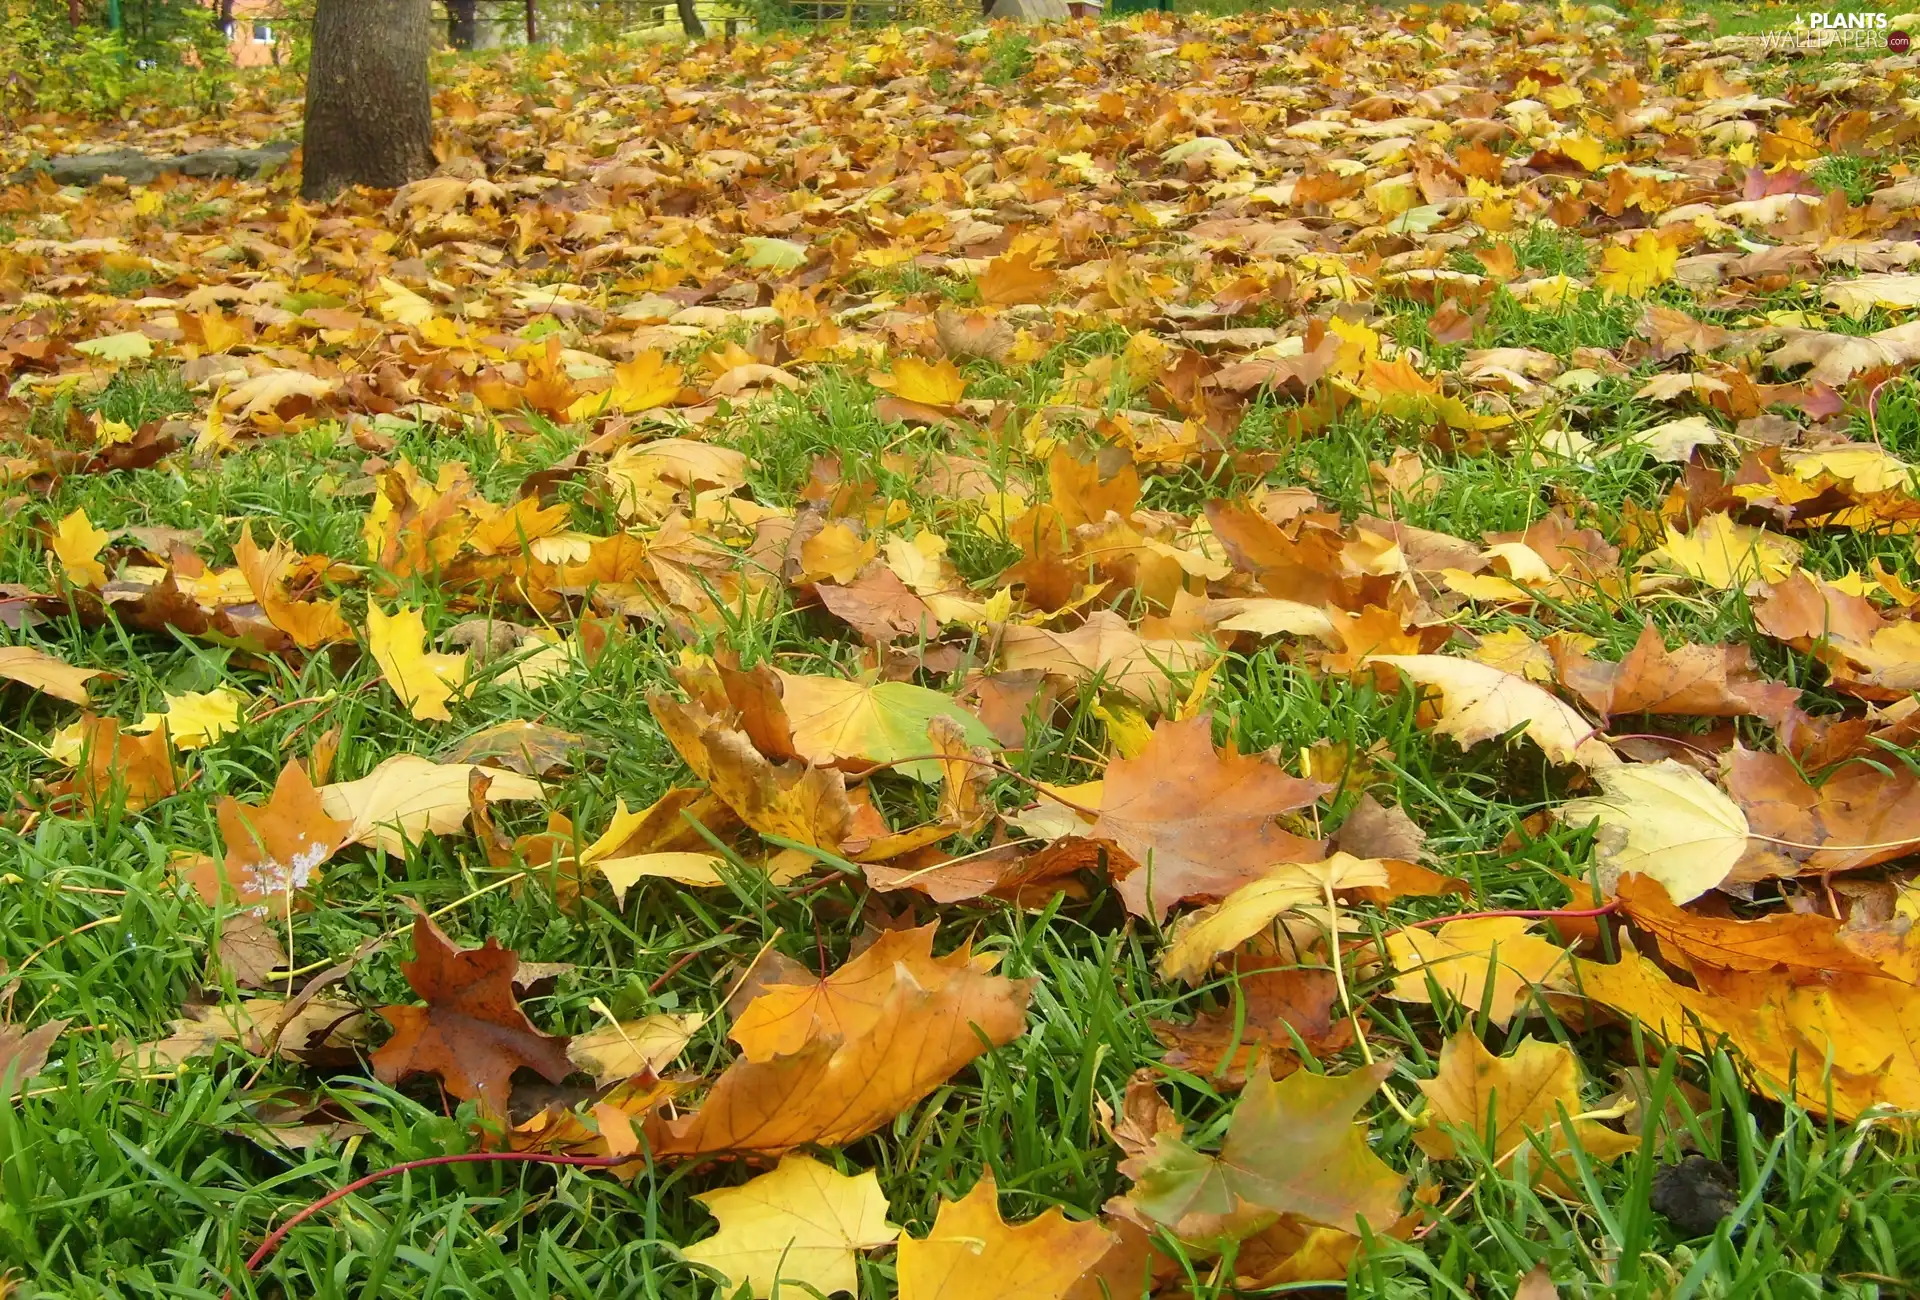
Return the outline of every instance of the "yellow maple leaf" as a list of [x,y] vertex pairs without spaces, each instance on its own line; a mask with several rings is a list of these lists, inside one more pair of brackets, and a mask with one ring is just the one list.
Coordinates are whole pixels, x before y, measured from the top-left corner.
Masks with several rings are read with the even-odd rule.
[[168,694],[164,697],[167,707],[164,713],[150,712],[139,722],[129,725],[126,730],[144,735],[164,727],[171,743],[178,749],[187,750],[205,747],[238,728],[246,698],[224,685],[208,692],[189,692],[179,695]]
[[1059,1300],[1110,1247],[1113,1237],[1098,1223],[1069,1221],[1055,1208],[1024,1224],[1010,1225],[998,1215],[996,1184],[989,1169],[965,1198],[941,1202],[930,1234],[925,1238],[902,1237],[897,1258],[899,1300]]
[[368,609],[367,631],[369,648],[390,686],[416,719],[445,721],[452,718],[446,704],[466,679],[468,656],[464,653],[450,655],[425,651],[425,625],[420,610],[403,605],[390,616],[375,605]]
[[84,509],[78,509],[63,517],[49,545],[60,562],[67,582],[75,586],[94,588],[104,587],[108,579],[107,572],[97,557],[111,535],[93,526]]
[[1605,163],[1607,150],[1604,143],[1587,134],[1582,133],[1562,137],[1554,143],[1559,152],[1591,172],[1596,171]]
[[935,365],[916,358],[903,356],[894,359],[890,373],[871,375],[870,380],[875,386],[892,391],[898,398],[936,407],[949,407],[959,401],[966,389],[966,381],[950,358],[944,358]]
[[720,1232],[684,1250],[686,1259],[722,1274],[728,1296],[745,1285],[756,1300],[793,1293],[826,1295],[857,1290],[856,1252],[893,1244],[901,1230],[887,1222],[889,1207],[873,1170],[849,1177],[807,1156],[792,1154],[783,1157],[775,1170],[737,1187],[706,1192],[697,1197],[721,1223]]
[[[1418,1084],[1430,1103],[1429,1121],[1476,1134],[1497,1164],[1509,1169],[1536,1138],[1544,1141],[1551,1158],[1530,1149],[1526,1157],[1532,1179],[1565,1193],[1570,1171],[1558,1159],[1576,1145],[1591,1158],[1608,1162],[1638,1147],[1637,1138],[1581,1117],[1578,1059],[1562,1044],[1524,1039],[1505,1055],[1494,1057],[1470,1028],[1461,1030],[1443,1046],[1435,1079]],[[1428,1128],[1413,1135],[1417,1146],[1438,1160],[1458,1157],[1460,1144],[1446,1129]]]
[[137,433],[136,428],[124,422],[106,419],[98,411],[93,414],[94,435],[96,444],[103,447],[132,442]]
[[1428,1003],[1434,987],[1470,1008],[1479,1008],[1484,996],[1489,1020],[1503,1026],[1509,1023],[1523,995],[1532,985],[1564,989],[1571,959],[1569,952],[1527,931],[1532,923],[1524,918],[1493,917],[1449,921],[1436,930],[1408,927],[1386,936],[1387,950],[1396,974],[1388,995],[1396,1000]]
[[1640,233],[1630,249],[1616,245],[1607,247],[1602,253],[1602,269],[1595,282],[1610,296],[1643,297],[1656,287],[1674,278],[1679,250],[1650,233]]
[[1752,593],[1785,580],[1793,573],[1802,549],[1798,541],[1755,527],[1734,523],[1725,512],[1716,512],[1700,520],[1690,533],[1682,534],[1668,524],[1665,543],[1642,558],[1641,567],[1675,570],[1701,584],[1719,590],[1745,589]]

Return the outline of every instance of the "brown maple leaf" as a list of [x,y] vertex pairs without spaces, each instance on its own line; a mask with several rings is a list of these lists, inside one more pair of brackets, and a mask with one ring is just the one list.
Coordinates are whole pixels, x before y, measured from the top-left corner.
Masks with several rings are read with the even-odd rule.
[[401,964],[404,974],[426,1006],[390,1006],[379,1009],[395,1030],[394,1036],[371,1056],[377,1078],[390,1084],[420,1072],[438,1075],[449,1093],[461,1099],[478,1099],[488,1113],[505,1115],[513,1071],[525,1066],[557,1084],[574,1069],[566,1053],[568,1037],[543,1034],[535,1028],[515,998],[512,979],[519,957],[491,938],[479,949],[457,949],[435,923],[422,913],[414,923],[415,960]]
[[653,715],[688,765],[712,787],[712,792],[750,827],[759,832],[835,850],[849,835],[855,818],[846,791],[844,774],[833,769],[769,761],[745,734],[710,714],[699,705],[655,694],[647,699]]
[[1748,921],[1699,914],[1674,904],[1666,887],[1644,876],[1629,873],[1619,879],[1615,893],[1633,924],[1657,937],[1662,948],[1675,950],[1688,961],[1734,971],[1792,970],[1802,972],[1831,972],[1872,976],[1882,974],[1879,964],[1843,943],[1841,922],[1817,913],[1773,913]]
[[1808,782],[1788,755],[1752,751],[1737,746],[1725,757],[1725,788],[1746,815],[1752,832],[1786,844],[1752,840],[1727,879],[1735,883],[1801,873],[1851,870],[1902,857],[1920,847],[1920,780],[1909,767],[1895,765],[1888,769],[1864,762],[1843,764],[1817,787]]
[[1295,778],[1265,759],[1240,755],[1232,745],[1216,753],[1211,741],[1211,713],[1180,722],[1161,721],[1146,747],[1137,757],[1115,759],[1107,769],[1099,818],[1082,838],[1110,844],[1121,897],[1134,915],[1162,917],[1180,901],[1219,899],[1279,863],[1317,860],[1324,855],[1320,844],[1280,830],[1275,818],[1309,805],[1329,787]]
[[[799,1046],[783,1054],[736,1061],[721,1074],[698,1112],[678,1119],[650,1116],[646,1132],[654,1152],[682,1156],[730,1151],[779,1152],[803,1145],[842,1146],[870,1133],[928,1094],[991,1046],[1003,1045],[1023,1032],[1032,982],[987,974],[964,949],[945,958],[913,958],[910,964],[939,985],[923,988],[906,962],[851,962],[849,982],[832,989],[833,976],[815,988],[775,984],[763,996],[778,999],[768,1016],[754,1013],[757,997],[742,1014],[756,1053]],[[916,936],[896,941],[904,954],[923,941]]]
[[1631,651],[1616,664],[1595,660],[1558,637],[1548,639],[1559,680],[1603,716],[1639,713],[1724,717],[1751,715],[1778,723],[1799,700],[1799,689],[1761,678],[1747,647],[1728,645],[1685,645],[1670,651],[1650,620]]

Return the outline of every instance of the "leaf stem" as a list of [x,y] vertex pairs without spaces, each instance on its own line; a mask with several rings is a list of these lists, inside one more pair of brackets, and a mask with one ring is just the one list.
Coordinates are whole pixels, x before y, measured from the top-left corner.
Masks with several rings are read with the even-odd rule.
[[1621,903],[1617,899],[1602,906],[1588,909],[1501,909],[1449,915],[1411,923],[1401,928],[1433,928],[1457,921],[1501,918],[1560,919],[1582,919],[1614,914],[1621,910]]
[[[644,1158],[633,1154],[618,1156],[570,1156],[536,1152],[514,1152],[508,1151],[447,1154],[400,1163],[377,1170],[347,1184],[308,1204],[270,1233],[243,1265],[244,1273],[251,1275],[268,1260],[295,1227],[347,1196],[385,1178],[423,1168],[465,1163],[533,1163],[572,1167],[607,1168],[633,1163]],[[231,1300],[234,1294],[230,1287],[226,1296]]]

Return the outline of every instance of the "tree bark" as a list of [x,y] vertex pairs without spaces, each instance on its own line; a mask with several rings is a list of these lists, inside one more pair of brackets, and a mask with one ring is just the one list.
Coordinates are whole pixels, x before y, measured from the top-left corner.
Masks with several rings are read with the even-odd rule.
[[525,24],[526,42],[530,46],[538,42],[538,34],[535,0],[525,0]]
[[77,29],[84,21],[83,0],[68,0],[67,8],[70,26]]
[[676,8],[683,26],[684,33],[691,38],[700,39],[706,35],[705,28],[697,13],[694,0],[675,0]]
[[437,163],[432,151],[432,112],[428,74],[430,0],[317,0],[306,104],[302,195],[309,200],[327,200],[348,184],[392,189],[431,173]]
[[447,0],[449,45],[456,49],[470,50],[475,47],[478,27],[477,0]]

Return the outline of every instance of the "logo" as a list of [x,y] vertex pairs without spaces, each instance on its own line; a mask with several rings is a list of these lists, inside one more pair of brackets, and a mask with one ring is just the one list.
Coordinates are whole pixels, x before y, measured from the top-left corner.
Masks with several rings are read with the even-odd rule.
[[1804,16],[1805,25],[1810,29],[1823,30],[1880,30],[1888,27],[1888,17],[1882,13],[1856,12],[1837,13],[1809,13]]
[[1903,30],[1893,30],[1888,33],[1886,40],[1887,49],[1894,54],[1906,54],[1911,47],[1911,38],[1908,32]]

